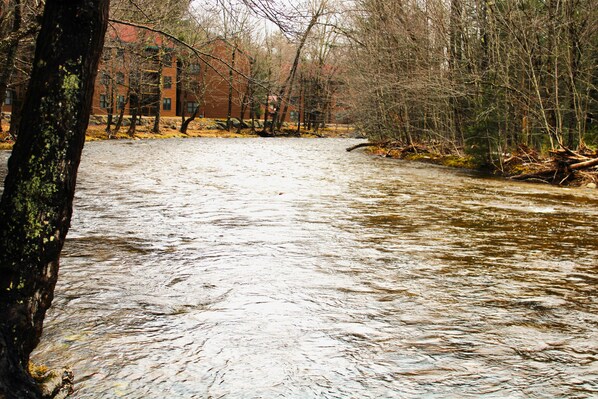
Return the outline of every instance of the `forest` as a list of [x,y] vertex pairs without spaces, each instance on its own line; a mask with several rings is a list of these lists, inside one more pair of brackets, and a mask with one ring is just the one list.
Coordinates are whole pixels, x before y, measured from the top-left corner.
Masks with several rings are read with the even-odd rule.
[[[454,0],[452,1],[398,2],[362,1],[352,20],[351,69],[348,87],[361,95],[353,95],[356,124],[378,140],[397,140],[406,144],[423,143],[473,155],[481,161],[502,169],[514,153],[525,158],[536,158],[551,151],[585,160],[596,158],[595,150],[598,128],[596,119],[598,44],[596,1],[478,1]],[[570,150],[586,152],[586,156],[570,154]]]

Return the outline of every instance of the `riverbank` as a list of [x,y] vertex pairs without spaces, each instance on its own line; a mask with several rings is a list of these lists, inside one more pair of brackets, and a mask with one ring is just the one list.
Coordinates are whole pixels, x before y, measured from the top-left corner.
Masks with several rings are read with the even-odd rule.
[[[143,117],[136,127],[135,135],[131,136],[127,133],[130,125],[127,120],[118,132],[106,132],[107,117],[92,115],[90,120],[86,136],[86,141],[130,139],[145,140],[176,138],[205,137],[230,138],[257,137],[259,131],[263,129],[263,124],[259,122],[255,132],[246,127],[238,129],[239,123],[238,119],[233,120],[234,125],[229,132],[224,128],[226,121],[221,119],[199,118],[190,123],[186,133],[179,132],[182,122],[180,117],[167,117],[161,118],[160,133],[153,133],[153,117]],[[348,125],[330,125],[316,132],[301,130],[301,137],[310,138],[337,137],[354,137],[355,133],[352,127]],[[0,133],[0,150],[11,150],[13,143],[6,133]],[[296,125],[291,124],[286,127],[281,135],[294,135],[296,131]]]
[[448,150],[442,151],[435,150],[423,145],[406,145],[395,142],[386,142],[384,143],[365,143],[346,150],[350,151],[360,147],[367,147],[367,151],[373,155],[441,165],[451,167],[479,170],[498,176],[514,180],[526,181],[576,187],[584,187],[596,189],[598,182],[598,150],[585,148],[576,152],[566,148],[552,151],[544,155],[526,147],[520,146],[515,152],[503,154],[501,158],[492,163],[486,162],[481,162],[472,156]]
[[[522,146],[512,153],[507,153],[493,163],[482,163],[474,157],[458,151],[444,148],[436,149],[420,144],[406,145],[396,142],[371,143],[367,142],[346,150],[367,146],[367,152],[373,155],[459,168],[479,170],[504,178],[566,186],[596,188],[598,184],[598,151],[587,148],[576,152],[564,148],[544,155]],[[245,127],[239,128],[239,119],[233,119],[233,126],[230,131],[225,129],[226,121],[221,119],[199,118],[190,123],[186,133],[180,133],[181,118],[163,117],[161,121],[159,134],[153,132],[153,118],[143,116],[132,137],[128,133],[130,124],[126,123],[117,131],[106,132],[107,116],[91,116],[86,136],[86,141],[134,139],[145,140],[200,137],[235,138],[257,137],[264,128],[260,121],[255,131]],[[331,125],[316,132],[301,130],[301,138],[324,138],[328,137],[347,138],[357,138],[357,134],[350,125]],[[4,133],[0,133],[0,150],[11,150],[13,143]],[[296,136],[296,126],[288,125],[279,136]]]

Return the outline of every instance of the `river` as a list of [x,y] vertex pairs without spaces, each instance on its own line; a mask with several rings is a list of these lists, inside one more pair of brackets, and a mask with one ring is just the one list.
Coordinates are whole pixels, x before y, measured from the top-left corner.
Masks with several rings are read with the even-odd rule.
[[[359,151],[347,153],[343,149],[359,141],[344,139],[177,139],[173,140],[87,143],[80,170],[73,222],[63,254],[55,301],[47,316],[43,338],[33,360],[53,366],[72,365],[76,376],[75,398],[418,398],[589,398],[598,396],[598,191],[586,189],[567,189],[484,178],[469,172],[369,156]],[[0,154],[4,166],[7,153]]]

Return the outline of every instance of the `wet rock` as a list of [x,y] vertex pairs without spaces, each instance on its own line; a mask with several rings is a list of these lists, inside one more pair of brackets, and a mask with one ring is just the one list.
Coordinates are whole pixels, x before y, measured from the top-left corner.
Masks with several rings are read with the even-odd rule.
[[42,399],[62,399],[66,398],[73,393],[73,387],[74,377],[71,368],[65,368],[61,370],[48,371],[42,375],[34,375],[34,377],[38,382],[42,395]]
[[217,129],[222,130],[228,130],[227,123],[226,121],[218,120],[215,121],[217,128]]
[[236,128],[242,128],[244,129],[249,127],[246,122],[237,118],[231,118],[231,122],[233,127]]

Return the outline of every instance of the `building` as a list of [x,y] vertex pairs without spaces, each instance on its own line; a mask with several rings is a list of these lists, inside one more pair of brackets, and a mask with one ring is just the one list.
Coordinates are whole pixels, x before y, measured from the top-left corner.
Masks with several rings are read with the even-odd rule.
[[174,46],[159,35],[123,24],[114,24],[108,31],[104,50],[95,85],[92,114],[116,114],[122,111],[127,115],[155,116],[159,106],[161,116],[171,117],[184,115],[191,116],[198,107],[198,115],[211,118],[226,118],[230,112],[231,116],[239,118],[243,113],[247,116],[249,77],[250,73],[249,60],[239,48],[232,46],[223,40],[216,40],[201,49],[203,53],[207,52],[211,56],[200,58],[190,50],[175,50]]
[[[95,84],[91,113],[97,115],[155,116],[158,112],[164,117],[191,116],[196,110],[199,117],[224,119],[228,117],[243,119],[251,118],[251,107],[257,120],[263,118],[265,113],[273,113],[272,105],[277,102],[271,92],[266,110],[266,93],[263,86],[259,96],[255,93],[260,91],[252,79],[254,60],[239,46],[222,39],[216,39],[203,45],[199,52],[175,46],[161,35],[125,24],[111,24],[108,29],[103,52]],[[319,107],[312,106],[308,90],[301,87],[290,101],[285,120],[295,122],[302,115],[305,122]],[[16,109],[25,91],[27,76],[19,72],[13,78],[5,97],[3,111],[9,113]],[[326,106],[324,113],[331,122],[331,106]],[[297,81],[303,87],[306,81]]]
[[128,115],[136,114],[149,116],[156,115],[159,106],[161,116],[176,116],[177,62],[173,46],[158,35],[126,25],[114,24],[108,30],[104,49],[95,84],[92,114],[116,114],[122,111]]

